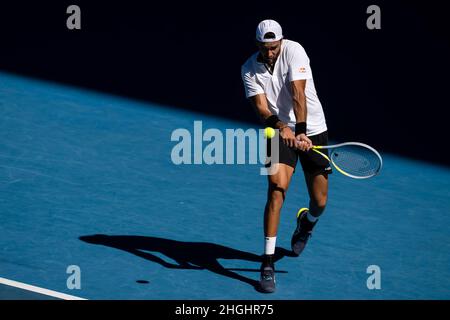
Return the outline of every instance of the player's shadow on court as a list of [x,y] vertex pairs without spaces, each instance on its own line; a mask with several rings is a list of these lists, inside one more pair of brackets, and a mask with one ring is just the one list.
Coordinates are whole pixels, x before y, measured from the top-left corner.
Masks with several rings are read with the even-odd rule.
[[[259,266],[262,256],[247,252],[212,243],[202,242],[185,242],[155,237],[137,236],[128,236],[104,235],[98,234],[96,235],[81,236],[79,239],[87,243],[108,246],[128,252],[145,259],[159,264],[167,268],[174,269],[188,269],[207,270],[248,284],[259,290],[258,281],[241,275],[232,271],[242,271],[259,272]],[[258,269],[229,268],[225,268],[219,263],[218,259],[224,259],[243,260],[258,263]],[[292,256],[292,252],[282,248],[276,247],[275,262],[286,256]],[[158,252],[175,261],[175,263],[168,262],[150,252]],[[275,271],[278,273],[286,273],[286,271]]]

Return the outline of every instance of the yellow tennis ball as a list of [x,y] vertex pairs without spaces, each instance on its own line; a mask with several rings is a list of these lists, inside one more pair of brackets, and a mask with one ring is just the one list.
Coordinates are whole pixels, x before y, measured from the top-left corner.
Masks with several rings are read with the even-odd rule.
[[265,127],[264,133],[264,137],[267,139],[272,139],[275,135],[275,130],[273,128],[269,127],[267,127],[266,129]]

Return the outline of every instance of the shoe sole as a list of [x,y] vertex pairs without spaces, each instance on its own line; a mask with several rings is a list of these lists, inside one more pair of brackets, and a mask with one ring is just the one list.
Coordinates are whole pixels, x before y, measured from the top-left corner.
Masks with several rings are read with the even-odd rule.
[[271,293],[275,292],[276,288],[275,287],[275,282],[274,280],[274,285],[273,287],[265,288],[261,282],[260,281],[259,288],[262,293]]

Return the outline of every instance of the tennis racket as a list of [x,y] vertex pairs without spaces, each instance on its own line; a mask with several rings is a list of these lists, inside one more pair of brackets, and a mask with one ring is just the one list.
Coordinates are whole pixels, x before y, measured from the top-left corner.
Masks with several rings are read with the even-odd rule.
[[[324,146],[313,146],[311,150],[321,155],[330,162],[337,171],[346,176],[357,179],[363,179],[370,178],[377,175],[381,170],[383,161],[381,155],[372,146],[357,142],[346,142],[346,143]],[[329,156],[318,150],[329,149]]]

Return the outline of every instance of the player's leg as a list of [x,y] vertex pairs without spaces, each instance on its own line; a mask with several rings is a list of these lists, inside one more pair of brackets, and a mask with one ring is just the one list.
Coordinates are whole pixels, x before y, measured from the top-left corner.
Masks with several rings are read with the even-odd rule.
[[[300,154],[300,158],[310,199],[309,204],[309,208],[301,208],[297,214],[297,225],[291,240],[291,244],[292,250],[295,255],[299,255],[304,249],[312,233],[312,231],[317,222],[320,215],[324,212],[327,201],[328,193],[328,174],[331,173],[331,168],[327,160],[311,150],[308,152]],[[326,145],[328,142],[327,133],[325,133],[310,137],[314,145]]]
[[[296,150],[288,147],[280,140],[278,146],[279,152],[278,157],[272,157],[272,159],[278,158],[277,163],[271,164],[274,169],[273,174],[268,175],[268,186],[267,199],[264,212],[264,235],[265,239],[263,261],[261,265],[261,273],[260,286],[262,291],[269,293],[275,291],[275,273],[274,258],[277,232],[280,219],[280,212],[284,202],[289,185],[298,157]],[[268,151],[271,146],[268,142]]]
[[324,211],[327,203],[328,195],[328,174],[324,173],[313,175],[305,173],[305,178],[307,186],[310,199],[309,206],[309,211],[307,214],[308,220],[315,223]]
[[280,218],[280,212],[285,199],[286,195],[294,170],[294,168],[283,163],[279,163],[274,166],[278,166],[276,174],[268,176],[268,186],[267,199],[264,214],[264,237],[276,237]]
[[298,256],[304,249],[312,233],[314,226],[317,224],[319,216],[324,212],[327,202],[328,188],[328,174],[324,173],[313,175],[305,173],[305,178],[309,194],[310,195],[309,208],[301,208],[297,215],[297,226],[292,237],[291,244],[293,253]]
[[264,213],[264,230],[265,242],[263,260],[261,267],[261,278],[260,282],[262,291],[265,292],[270,293],[275,291],[275,271],[274,260],[277,232],[280,219],[280,214],[282,206],[284,202],[291,178],[295,168],[282,163],[279,163],[274,165],[278,167],[275,174],[268,176],[268,187],[267,200]]

